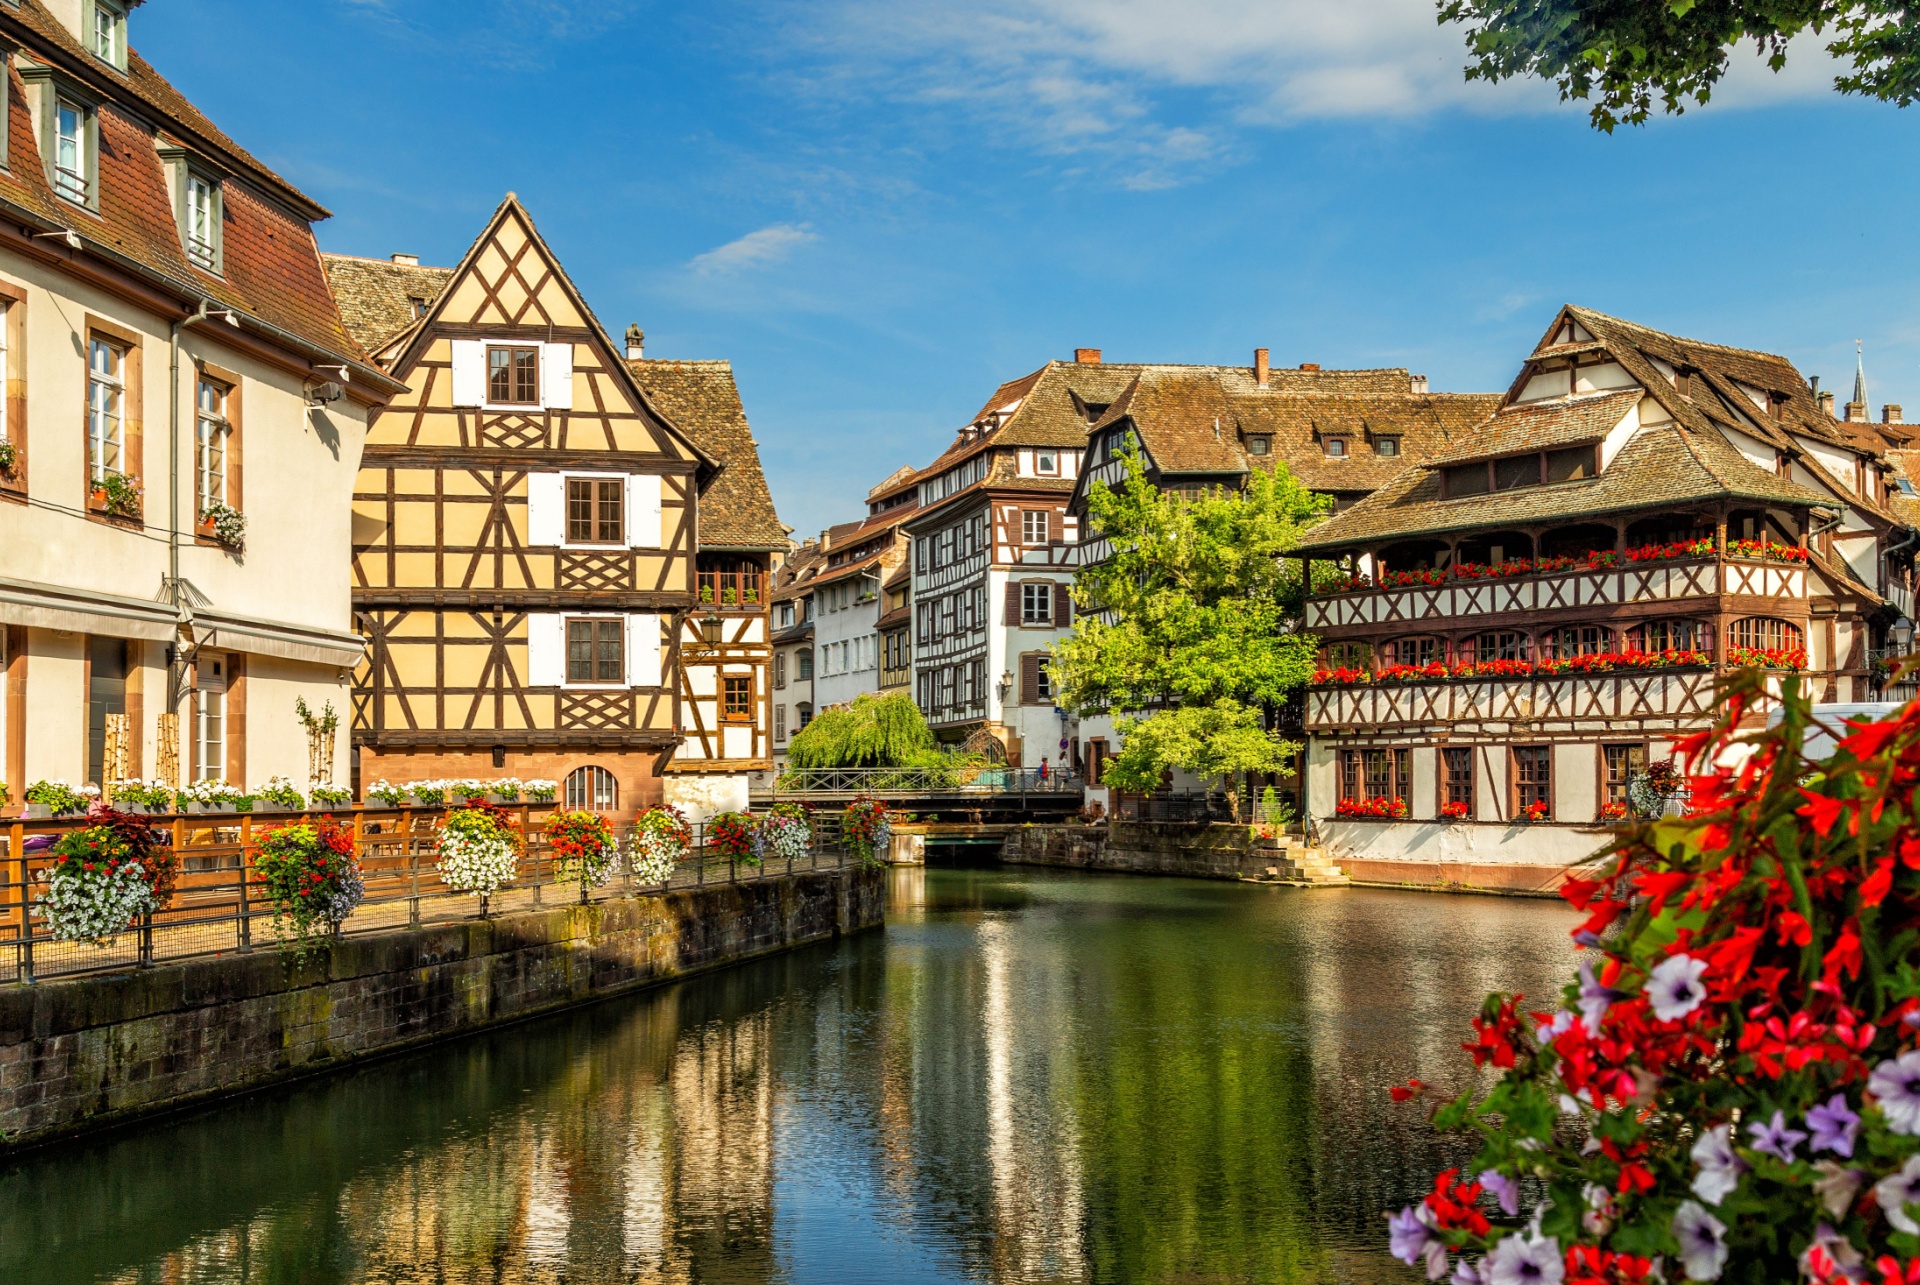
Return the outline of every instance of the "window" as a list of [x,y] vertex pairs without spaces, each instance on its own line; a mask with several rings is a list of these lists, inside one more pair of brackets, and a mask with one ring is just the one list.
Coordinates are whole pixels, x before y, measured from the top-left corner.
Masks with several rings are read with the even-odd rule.
[[1331,437],[1325,440],[1325,454],[1330,457],[1345,457],[1348,453],[1348,440],[1343,437]]
[[564,784],[566,808],[574,810],[611,811],[617,807],[618,792],[616,780],[611,772],[599,766],[589,766],[577,769],[568,775]]
[[1043,545],[1049,543],[1050,515],[1047,511],[1037,511],[1030,510],[1022,512],[1022,542],[1027,545]]
[[92,197],[92,111],[66,98],[56,98],[54,116],[54,162],[53,185],[57,196],[76,204],[90,205]]
[[1590,445],[1547,452],[1545,458],[1547,483],[1553,483],[1591,478],[1597,475],[1596,449]]
[[1327,646],[1327,663],[1329,668],[1341,669],[1372,670],[1373,648],[1365,642],[1337,642]]
[[1801,647],[1803,635],[1799,627],[1789,622],[1774,618],[1750,617],[1734,621],[1728,628],[1728,642],[1730,647],[1757,650],[1793,649]]
[[722,719],[726,721],[751,721],[753,712],[753,680],[750,675],[740,676],[724,676]]
[[111,0],[92,0],[92,20],[90,34],[90,49],[96,56],[118,68],[125,67],[125,11]]
[[623,506],[624,498],[624,480],[617,478],[568,478],[567,483],[567,538],[569,543],[623,544],[624,540]]
[[1253,456],[1262,457],[1269,455],[1271,451],[1271,438],[1265,435],[1255,435],[1248,438],[1248,453]]
[[1050,582],[1022,584],[1021,589],[1021,624],[1027,625],[1052,623],[1053,611],[1054,585]]
[[811,721],[813,714],[813,708],[810,703],[802,702],[796,706],[797,730],[804,729]]
[[1550,632],[1545,641],[1553,659],[1567,659],[1578,656],[1604,654],[1612,649],[1612,632],[1602,626],[1584,625],[1564,627]]
[[12,425],[7,411],[8,401],[4,386],[10,366],[10,327],[13,320],[11,309],[13,305],[4,299],[0,299],[0,442],[11,441]]
[[1442,760],[1444,803],[1455,809],[1465,808],[1464,816],[1471,817],[1474,811],[1473,755],[1470,747],[1442,747]]
[[1489,467],[1484,462],[1447,467],[1442,470],[1445,495],[1449,498],[1485,494],[1490,490]]
[[624,621],[617,619],[572,619],[567,621],[567,681],[571,683],[620,683],[624,681]]
[[422,297],[414,296],[409,296],[408,301],[411,316],[416,319],[424,316],[428,307],[428,300]]
[[1343,801],[1362,803],[1378,800],[1391,802],[1404,801],[1410,792],[1410,775],[1411,751],[1406,749],[1340,750],[1339,798]]
[[[802,681],[811,680],[814,676],[814,657],[811,648],[803,648],[796,653],[797,661],[797,680]],[[803,704],[800,709],[808,709]]]
[[1045,656],[1035,657],[1034,666],[1034,692],[1036,703],[1051,704],[1055,695],[1050,676],[1050,658]]
[[106,782],[107,721],[109,716],[127,714],[128,645],[125,639],[97,637],[88,638],[89,667],[88,722],[88,781],[101,784]]
[[190,261],[197,267],[210,272],[219,272],[220,194],[218,185],[199,174],[189,172],[186,178],[183,226],[185,247]]
[[1376,454],[1385,457],[1398,457],[1401,452],[1401,439],[1396,436],[1377,437],[1374,442]]
[[784,689],[786,685],[787,661],[787,653],[777,653],[774,658],[774,688],[779,689]]
[[1528,634],[1515,631],[1485,632],[1462,643],[1462,660],[1466,663],[1486,663],[1496,661],[1530,661],[1532,653],[1531,640]]
[[109,475],[128,472],[124,455],[124,420],[126,348],[96,336],[90,342],[88,409],[88,463],[90,484],[99,484]]
[[1494,491],[1500,491],[1541,484],[1540,457],[1536,454],[1526,455],[1493,460],[1492,465]]
[[1512,750],[1517,812],[1524,813],[1539,809],[1543,814],[1539,819],[1551,819],[1552,811],[1551,768],[1551,746],[1515,746]]
[[1424,666],[1438,662],[1444,663],[1445,649],[1441,640],[1432,637],[1394,639],[1383,646],[1383,659],[1386,664]]
[[226,771],[228,658],[220,655],[203,655],[195,662],[194,739],[194,779],[204,781],[224,779]]
[[785,705],[775,705],[774,710],[774,738],[776,742],[783,742],[787,739],[786,724],[786,717],[787,709]]
[[488,347],[488,400],[491,405],[538,405],[540,401],[538,376],[540,351],[537,347]]
[[1036,472],[1042,475],[1057,475],[1059,471],[1059,454],[1054,451],[1037,451],[1035,457]]
[[1603,804],[1627,808],[1630,803],[1628,787],[1632,778],[1646,774],[1648,760],[1647,747],[1643,744],[1603,745]]
[[228,386],[203,376],[197,382],[196,413],[196,464],[197,512],[204,514],[212,505],[228,505],[227,458],[229,423],[227,418]]
[[1713,643],[1713,626],[1708,622],[1679,619],[1646,621],[1632,628],[1627,635],[1628,647],[1633,650],[1656,653],[1671,650],[1694,650],[1711,653]]

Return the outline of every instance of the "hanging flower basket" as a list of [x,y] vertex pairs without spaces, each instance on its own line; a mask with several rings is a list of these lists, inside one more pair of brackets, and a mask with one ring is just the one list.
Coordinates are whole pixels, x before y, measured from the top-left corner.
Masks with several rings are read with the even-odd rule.
[[555,813],[545,824],[545,834],[561,882],[579,883],[583,901],[591,888],[603,886],[612,880],[617,868],[618,850],[611,827],[602,815],[586,811],[561,811]]
[[312,952],[316,937],[333,934],[364,899],[364,881],[351,831],[327,817],[315,823],[286,825],[265,831],[251,856],[256,880],[266,901],[273,907],[276,932],[283,950],[301,957]]
[[847,851],[864,865],[877,866],[885,864],[890,845],[891,828],[895,815],[883,801],[875,799],[855,799],[845,810],[843,822],[843,836]]
[[794,862],[805,858],[811,850],[812,833],[810,823],[802,806],[794,803],[775,804],[768,814],[759,819],[754,838],[756,860]]
[[738,862],[756,863],[758,859],[754,850],[755,822],[749,814],[737,812],[723,812],[707,820],[705,830],[706,847],[712,852]]
[[685,856],[692,838],[692,830],[684,815],[678,808],[668,805],[649,809],[636,823],[633,843],[632,874],[644,887],[668,884],[678,865]]
[[441,831],[438,869],[442,882],[453,891],[487,897],[514,880],[523,846],[519,833],[505,812],[484,803],[476,807],[457,809],[450,813]]
[[143,822],[122,813],[102,809],[99,824],[63,835],[52,849],[47,892],[39,903],[41,913],[55,939],[102,946],[146,916],[164,907],[171,898],[174,877],[172,853]]

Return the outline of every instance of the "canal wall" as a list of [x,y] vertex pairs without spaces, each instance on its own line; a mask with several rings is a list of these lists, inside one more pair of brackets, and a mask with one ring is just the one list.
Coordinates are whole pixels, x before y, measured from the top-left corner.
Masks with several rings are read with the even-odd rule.
[[242,1092],[882,924],[887,890],[883,870],[846,869],[700,888],[340,939],[326,954],[298,966],[272,948],[111,975],[0,989],[0,1125],[6,1148],[16,1148]]
[[1226,824],[1112,822],[1105,825],[1024,825],[1010,832],[1002,848],[1003,863],[1027,865],[1235,880],[1262,877],[1273,859],[1271,853],[1253,844],[1247,826]]

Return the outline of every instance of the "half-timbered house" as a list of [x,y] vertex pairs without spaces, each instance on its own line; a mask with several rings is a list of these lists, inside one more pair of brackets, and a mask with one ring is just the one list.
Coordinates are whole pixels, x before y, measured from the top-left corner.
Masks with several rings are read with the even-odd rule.
[[1588,828],[1629,808],[1631,781],[1713,717],[1716,680],[1735,666],[1804,671],[1816,700],[1864,701],[1872,690],[1868,660],[1903,611],[1888,595],[1909,576],[1897,551],[1913,532],[1888,506],[1884,459],[1870,425],[1836,420],[1789,362],[1778,356],[1686,340],[1570,306],[1555,317],[1491,420],[1310,533],[1300,549],[1308,560],[1336,558],[1351,574],[1340,589],[1307,599],[1305,626],[1323,640],[1325,669],[1307,699],[1309,811],[1351,873],[1382,878],[1461,878],[1517,886],[1545,885],[1595,846]]
[[[729,372],[707,363],[653,363],[617,349],[518,201],[509,195],[455,269],[329,256],[327,267],[345,316],[380,363],[408,387],[373,424],[355,495],[354,606],[370,652],[356,685],[353,732],[362,780],[507,775],[561,779],[568,805],[627,813],[677,794],[697,808],[713,796],[744,801],[747,769],[767,765],[765,572],[771,507],[747,487],[714,520],[728,562],[699,582],[702,500],[727,465],[697,437],[739,459],[752,449]],[[689,782],[667,774],[691,744]]]
[[775,574],[772,596],[773,688],[773,753],[776,772],[784,770],[788,742],[811,721],[816,708],[814,694],[815,662],[814,577],[824,568],[831,539],[827,531],[818,538],[801,542],[785,559]]

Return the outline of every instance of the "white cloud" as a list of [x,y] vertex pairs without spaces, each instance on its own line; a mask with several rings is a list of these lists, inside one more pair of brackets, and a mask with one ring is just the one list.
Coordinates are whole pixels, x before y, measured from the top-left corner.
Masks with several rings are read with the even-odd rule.
[[782,224],[764,227],[695,257],[687,265],[695,275],[711,277],[731,275],[781,262],[801,246],[819,239],[807,224]]

